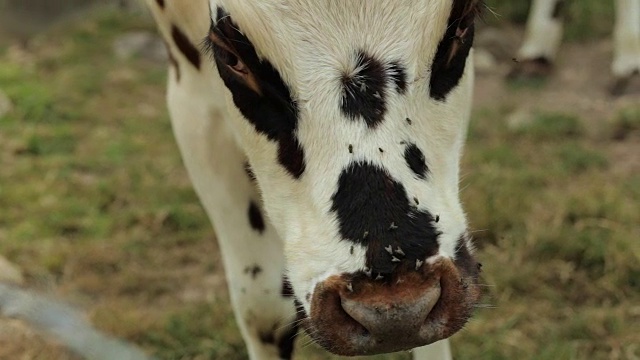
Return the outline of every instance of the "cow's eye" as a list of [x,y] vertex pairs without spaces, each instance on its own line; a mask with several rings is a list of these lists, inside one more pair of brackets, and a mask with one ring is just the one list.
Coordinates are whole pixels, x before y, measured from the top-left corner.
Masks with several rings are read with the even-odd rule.
[[238,75],[242,76],[246,76],[249,72],[249,70],[244,63],[240,60],[238,56],[231,52],[220,48],[220,51],[217,51],[216,54],[220,62],[221,62],[229,68]]
[[225,63],[228,66],[234,71],[242,75],[245,75],[249,73],[249,71],[245,64],[235,55],[234,54],[230,54],[230,55]]

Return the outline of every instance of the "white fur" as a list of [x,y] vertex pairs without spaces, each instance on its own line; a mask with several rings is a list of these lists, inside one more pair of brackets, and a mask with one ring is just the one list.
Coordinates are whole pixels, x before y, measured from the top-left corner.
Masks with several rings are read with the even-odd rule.
[[[254,45],[259,56],[269,59],[289,86],[300,107],[297,136],[305,151],[306,170],[300,179],[294,180],[277,161],[277,145],[255,131],[230,100],[230,95],[215,72],[214,65],[205,58],[200,72],[189,64],[171,41],[170,24],[182,27],[195,45],[208,33],[207,5],[205,1],[167,0],[167,9],[160,11],[154,0],[146,0],[161,30],[180,66],[181,78],[178,83],[173,69],[169,75],[168,102],[175,135],[192,182],[216,230],[222,254],[235,314],[252,359],[272,359],[276,356],[273,348],[259,342],[259,332],[283,325],[292,320],[294,312],[292,301],[280,298],[280,280],[285,267],[294,289],[308,312],[310,306],[304,295],[313,291],[314,285],[332,275],[363,270],[365,248],[356,245],[350,255],[351,244],[340,239],[337,220],[331,210],[331,201],[341,170],[356,158],[385,167],[394,179],[404,185],[409,196],[421,198],[419,207],[441,216],[437,229],[441,231],[439,256],[453,258],[456,242],[467,226],[458,195],[458,168],[470,110],[473,75],[469,70],[443,103],[429,97],[430,65],[446,27],[452,1],[438,0],[317,1],[313,0],[267,1],[245,0],[211,0],[210,8],[223,7]],[[401,96],[390,90],[386,118],[374,132],[347,118],[339,111],[341,91],[339,80],[341,71],[352,68],[355,52],[361,49],[382,60],[403,62],[410,82],[407,93]],[[417,180],[404,161],[401,141],[411,139],[423,150],[431,171],[429,181]],[[270,221],[264,234],[260,235],[250,228],[246,214],[250,198],[258,201],[260,194]],[[416,357],[438,360],[451,358],[447,340],[415,351]],[[259,192],[243,172],[242,164],[248,158],[261,186]],[[257,263],[263,270],[257,282],[244,273],[244,268]],[[347,152],[348,144],[353,144],[354,154]],[[406,117],[412,119],[413,126],[407,126]],[[471,55],[466,68],[471,70]]]

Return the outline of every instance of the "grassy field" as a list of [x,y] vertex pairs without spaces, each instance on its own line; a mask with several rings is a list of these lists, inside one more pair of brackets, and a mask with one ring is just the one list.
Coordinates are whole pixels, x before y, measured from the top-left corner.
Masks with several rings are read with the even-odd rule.
[[[106,12],[77,24],[61,27],[38,37],[27,52],[8,47],[0,48],[0,88],[13,102],[13,110],[0,119],[0,253],[24,270],[29,286],[67,299],[86,311],[98,328],[141,345],[163,359],[245,359],[244,347],[230,312],[215,236],[191,188],[174,143],[164,101],[165,66],[145,59],[118,60],[111,49],[114,38],[125,31],[154,30],[151,22],[128,15]],[[506,119],[517,105],[514,101],[480,103],[475,109],[463,164],[463,200],[476,236],[488,291],[486,304],[463,331],[452,339],[457,359],[636,359],[640,357],[640,170],[635,160],[640,154],[640,101],[637,95],[629,105],[613,108],[594,125],[586,112],[568,105],[564,111],[536,109],[528,123],[513,128]],[[59,348],[30,337],[14,341],[0,332],[0,359],[26,358],[31,359],[72,358]],[[600,20],[586,33],[581,21],[569,27],[568,38],[579,39],[597,37],[609,31],[610,20]],[[507,18],[521,19],[527,3],[520,1],[495,0],[488,3]],[[580,0],[570,4],[571,14],[595,14],[602,8],[611,13],[609,2]],[[512,86],[508,91],[528,100],[543,94],[546,88]],[[303,349],[303,359],[331,359],[313,346]],[[407,354],[379,358],[407,359]]]
[[[565,4],[563,10],[562,17],[566,20],[565,37],[570,40],[576,40],[587,41],[596,37],[601,37],[611,33],[614,16],[614,1],[588,0],[564,0]],[[532,0],[485,0],[488,9],[484,18],[486,22],[492,25],[500,25],[508,23],[515,23],[524,24],[527,19],[528,13]]]

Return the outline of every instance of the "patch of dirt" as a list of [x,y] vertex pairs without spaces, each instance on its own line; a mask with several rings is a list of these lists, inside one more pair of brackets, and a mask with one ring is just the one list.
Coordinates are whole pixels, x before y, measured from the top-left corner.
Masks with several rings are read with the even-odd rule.
[[49,360],[49,359],[64,360],[80,360],[80,358],[74,355],[58,344],[52,339],[45,338],[40,334],[33,331],[20,321],[4,319],[0,318],[0,359]]

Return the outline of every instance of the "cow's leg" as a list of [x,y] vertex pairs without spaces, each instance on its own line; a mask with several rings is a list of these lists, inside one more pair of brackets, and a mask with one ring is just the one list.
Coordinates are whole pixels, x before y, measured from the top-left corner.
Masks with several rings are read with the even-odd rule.
[[451,360],[452,358],[449,340],[445,339],[429,345],[423,347],[417,348],[413,350],[413,359],[418,360]]
[[262,213],[260,196],[250,176],[245,169],[245,158],[226,127],[223,107],[212,104],[211,99],[223,100],[222,93],[200,78],[189,79],[184,70],[180,82],[172,75],[168,90],[168,101],[173,129],[185,164],[196,191],[216,231],[223,261],[234,312],[239,326],[247,345],[251,359],[268,359],[289,358],[295,331],[290,325],[294,320],[295,308],[290,294],[283,286],[284,261],[282,243]]
[[563,35],[562,9],[566,0],[533,0],[527,24],[524,42],[518,52],[517,58],[518,62],[514,66],[509,77],[537,77],[546,76],[551,72]]
[[615,79],[611,92],[615,95],[620,94],[624,92],[630,79],[635,75],[640,74],[640,0],[616,0],[616,23],[614,31],[614,59],[612,65],[612,73]]
[[168,1],[146,0],[169,50],[171,64],[169,74],[167,100],[174,134],[191,181],[216,231],[234,312],[251,359],[278,359],[290,357],[295,333],[294,323],[295,308],[292,297],[283,288],[284,257],[282,243],[262,212],[260,195],[253,181],[245,169],[245,156],[236,144],[225,119],[224,88],[212,62],[200,51],[199,45],[207,32],[210,21],[207,0],[180,0]]

